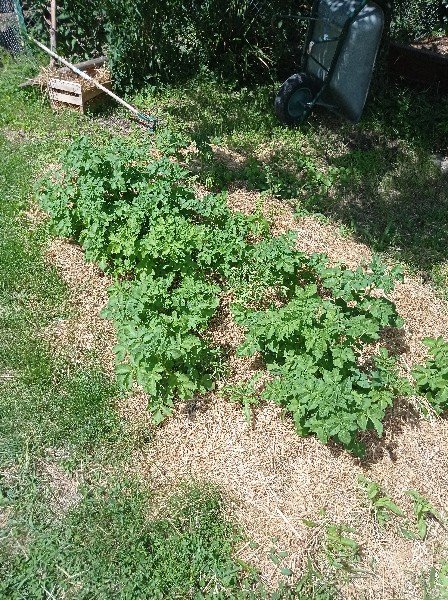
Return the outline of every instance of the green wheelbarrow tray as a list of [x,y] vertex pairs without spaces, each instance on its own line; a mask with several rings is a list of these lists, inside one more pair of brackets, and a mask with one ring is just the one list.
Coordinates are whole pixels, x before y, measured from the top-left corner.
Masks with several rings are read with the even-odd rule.
[[291,18],[310,22],[304,47],[302,64],[303,72],[291,76],[280,88],[275,101],[275,109],[280,120],[290,125],[303,122],[317,103],[354,122],[358,122],[361,118],[369,89],[376,58],[380,44],[385,21],[383,11],[375,2],[367,0],[315,0],[310,16],[296,15],[284,15],[278,18]]

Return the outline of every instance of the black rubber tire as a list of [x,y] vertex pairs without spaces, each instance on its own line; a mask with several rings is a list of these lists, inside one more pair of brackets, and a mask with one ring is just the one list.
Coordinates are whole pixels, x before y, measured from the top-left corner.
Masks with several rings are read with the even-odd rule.
[[[293,126],[303,122],[311,112],[311,108],[305,105],[314,99],[319,90],[319,82],[309,75],[304,73],[297,73],[288,78],[283,84],[279,90],[275,99],[275,112],[279,120],[286,125]],[[304,103],[300,100],[294,103],[294,100],[297,96],[299,92],[302,95]],[[303,111],[300,110],[303,105]]]

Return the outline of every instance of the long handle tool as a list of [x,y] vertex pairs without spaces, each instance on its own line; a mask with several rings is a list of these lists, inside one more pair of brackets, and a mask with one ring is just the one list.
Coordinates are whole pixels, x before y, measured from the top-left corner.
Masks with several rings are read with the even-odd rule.
[[52,57],[67,67],[72,71],[82,78],[94,84],[94,85],[127,109],[130,112],[136,116],[136,118],[148,126],[154,131],[157,126],[157,120],[156,118],[141,112],[136,108],[121,98],[87,74],[79,69],[71,63],[51,50],[43,44],[30,36],[28,36],[31,41]]

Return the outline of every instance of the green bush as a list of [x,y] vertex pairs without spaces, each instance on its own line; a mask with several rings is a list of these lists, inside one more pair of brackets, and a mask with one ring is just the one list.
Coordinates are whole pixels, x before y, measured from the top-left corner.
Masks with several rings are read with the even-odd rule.
[[[108,51],[115,80],[119,88],[136,88],[147,82],[170,82],[184,79],[205,69],[216,76],[231,80],[250,81],[270,74],[276,76],[278,68],[288,51],[284,44],[287,38],[286,23],[276,27],[271,22],[276,13],[286,13],[295,8],[293,0],[274,0],[267,5],[260,0],[231,0],[225,3],[218,0],[208,0],[201,2],[194,0],[140,0],[130,3],[125,0],[106,0]],[[289,63],[292,54],[289,48]]]
[[430,34],[435,31],[440,29],[442,25],[442,8],[443,0],[396,0],[393,9],[393,16],[391,24],[391,33],[393,38],[405,42],[412,41]]
[[[151,82],[169,82],[183,80],[192,75],[196,75],[204,69],[228,80],[247,81],[270,75],[275,78],[282,62],[292,63],[295,50],[298,44],[297,23],[278,19],[272,23],[274,15],[297,11],[294,0],[273,0],[269,3],[259,0],[231,0],[225,3],[218,0],[136,0],[132,3],[125,0],[106,0],[101,3],[60,0],[58,11],[58,49],[73,58],[83,58],[100,53],[106,44],[115,84],[121,90],[135,89]],[[24,6],[29,10],[27,20],[33,34],[44,41],[48,41],[48,3],[43,0]],[[285,42],[289,39],[294,45],[289,47]]]
[[[106,16],[103,7],[96,2],[79,0],[57,0],[57,48],[59,53],[76,61],[82,61],[102,54],[106,40],[104,25]],[[49,10],[50,2],[46,0],[25,0],[22,5],[25,12],[25,22],[30,33],[45,44],[49,45]]]
[[[132,90],[149,83],[172,82],[186,79],[205,70],[217,77],[246,83],[250,81],[283,78],[298,68],[299,50],[303,42],[304,26],[295,20],[276,18],[280,15],[310,12],[310,1],[298,7],[294,0],[230,0],[226,3],[219,0],[134,0],[105,0],[101,3],[61,0],[58,4],[58,47],[61,52],[73,58],[82,59],[99,54],[106,48],[116,88],[123,90]],[[392,38],[411,40],[441,28],[442,10],[441,0],[397,0],[393,8],[391,23]],[[48,1],[24,2],[27,13],[27,21],[33,34],[44,41],[48,41]],[[382,5],[387,6],[389,1],[382,0]]]

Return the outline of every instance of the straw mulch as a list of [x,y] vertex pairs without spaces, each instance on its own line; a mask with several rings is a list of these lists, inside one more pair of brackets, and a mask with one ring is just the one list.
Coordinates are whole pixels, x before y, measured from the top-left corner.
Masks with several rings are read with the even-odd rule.
[[[97,88],[96,87],[93,82],[87,80],[81,77],[67,68],[63,69],[49,66],[47,67],[42,66],[38,75],[34,81],[43,88],[47,87],[50,79],[55,78],[75,82],[80,84],[83,91],[90,91]],[[111,82],[111,76],[107,67],[103,65],[99,67],[89,67],[83,71],[97,82],[103,84]]]
[[448,36],[436,37],[438,36],[432,36],[432,37],[414,42],[410,44],[412,47],[436,53],[445,57],[448,57]]
[[[400,534],[396,518],[385,529],[379,529],[357,485],[357,476],[362,474],[378,482],[405,511],[408,517],[412,517],[412,503],[404,490],[417,489],[443,514],[448,514],[448,422],[440,418],[421,419],[413,403],[398,402],[386,421],[384,439],[368,438],[367,458],[361,462],[335,446],[324,446],[315,439],[298,437],[290,420],[275,406],[265,405],[256,410],[252,425],[245,421],[240,408],[221,397],[218,389],[203,400],[181,405],[174,416],[155,430],[153,440],[135,451],[132,469],[148,479],[151,486],[169,487],[183,477],[211,481],[221,486],[228,499],[229,512],[243,525],[247,535],[257,543],[257,547],[247,544],[239,550],[239,557],[256,565],[267,583],[275,586],[281,567],[290,566],[297,577],[310,557],[318,561],[318,549],[323,538],[322,528],[308,529],[302,519],[317,520],[320,509],[325,509],[327,521],[349,524],[355,531],[353,536],[362,546],[362,562],[356,574],[343,585],[343,598],[382,600],[396,598],[416,599],[422,597],[420,574],[429,571],[448,550],[448,532],[433,520],[426,541],[405,540]],[[69,284],[74,315],[46,332],[56,345],[70,350],[73,360],[80,361],[86,350],[99,352],[107,369],[113,370],[112,346],[115,338],[111,325],[97,316],[105,303],[108,280],[95,266],[86,264],[80,249],[62,240],[54,240],[47,255]],[[425,354],[420,340],[426,336],[448,336],[448,304],[437,297],[431,288],[415,278],[407,277],[391,296],[406,322],[403,332],[386,340],[400,354],[400,364],[405,372]],[[298,232],[299,247],[306,252],[325,251],[333,261],[342,261],[353,267],[370,258],[368,247],[340,234],[337,227],[309,217],[295,219],[289,209],[276,199],[266,199],[263,210],[272,221],[275,234],[292,229]],[[145,394],[137,393],[120,402],[119,411],[134,426],[149,427]],[[242,336],[225,309],[209,335],[235,349]],[[229,194],[229,205],[244,212],[253,211],[260,195],[235,187]],[[232,382],[247,378],[258,366],[254,360],[234,357],[230,362]],[[289,552],[281,566],[276,566],[267,556],[272,547]]]

